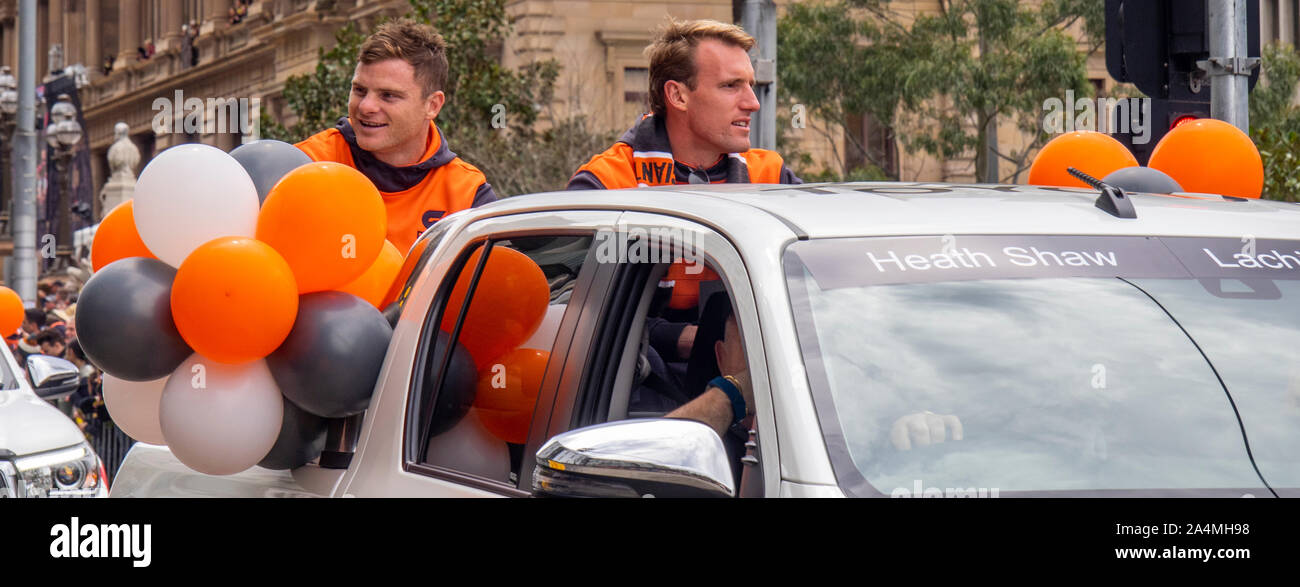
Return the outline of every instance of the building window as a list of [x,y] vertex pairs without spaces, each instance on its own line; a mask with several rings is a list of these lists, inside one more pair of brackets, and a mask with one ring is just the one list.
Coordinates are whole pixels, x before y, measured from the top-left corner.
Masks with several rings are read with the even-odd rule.
[[648,101],[649,76],[648,68],[638,67],[626,67],[623,71],[623,100],[629,113],[643,113],[649,110]]

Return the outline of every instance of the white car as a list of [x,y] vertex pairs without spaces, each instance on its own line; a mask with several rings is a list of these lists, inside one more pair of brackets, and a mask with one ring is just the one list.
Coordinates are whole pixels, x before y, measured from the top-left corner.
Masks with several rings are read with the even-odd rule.
[[78,371],[68,360],[42,355],[30,355],[28,370],[38,385],[33,389],[7,346],[0,345],[0,422],[0,498],[81,497],[108,497],[108,491],[103,464],[73,421],[45,400],[67,396],[78,387],[79,379]]
[[[286,473],[257,469],[221,479],[188,471],[163,448],[136,445],[116,478],[114,496],[206,495],[431,496],[1134,496],[1300,496],[1300,362],[1300,206],[1199,194],[1130,194],[1118,205],[1091,189],[913,183],[791,185],[726,185],[544,194],[514,198],[448,216],[421,237],[408,261],[417,264],[401,298],[401,311],[368,411],[334,427],[319,461]],[[522,347],[545,352],[531,368],[507,360],[462,377],[440,331],[448,295],[474,250],[488,245],[521,251],[543,269],[551,292],[545,321]],[[718,367],[710,364],[722,314],[708,310],[712,299],[728,299],[735,311],[755,402],[752,426],[724,439],[704,424],[661,417],[699,393]],[[522,374],[524,399],[491,399],[492,374]],[[679,325],[699,321],[693,340]],[[478,380],[477,395],[466,391],[466,376]],[[454,328],[456,340],[483,335]]]

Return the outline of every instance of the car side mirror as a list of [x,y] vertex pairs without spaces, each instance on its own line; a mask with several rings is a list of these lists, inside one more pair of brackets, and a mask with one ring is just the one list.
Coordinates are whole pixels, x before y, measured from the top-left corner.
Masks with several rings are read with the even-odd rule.
[[80,383],[80,374],[78,368],[68,360],[48,355],[35,354],[27,357],[26,362],[26,368],[37,395],[44,399],[51,400],[64,398],[76,390]]
[[537,453],[532,492],[537,496],[556,497],[734,497],[735,493],[732,469],[722,440],[712,428],[700,422],[680,419],[640,419],[620,421],[586,427],[557,435],[542,446]]

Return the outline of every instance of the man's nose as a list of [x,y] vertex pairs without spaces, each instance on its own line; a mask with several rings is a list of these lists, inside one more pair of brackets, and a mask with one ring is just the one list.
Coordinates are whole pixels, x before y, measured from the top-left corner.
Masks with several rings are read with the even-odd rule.
[[744,93],[742,97],[742,102],[739,107],[744,111],[751,112],[759,110],[761,105],[757,98],[756,94],[754,90],[754,86],[747,85]]
[[359,111],[366,113],[372,113],[378,111],[378,98],[376,98],[372,92],[367,92],[360,100],[358,106]]

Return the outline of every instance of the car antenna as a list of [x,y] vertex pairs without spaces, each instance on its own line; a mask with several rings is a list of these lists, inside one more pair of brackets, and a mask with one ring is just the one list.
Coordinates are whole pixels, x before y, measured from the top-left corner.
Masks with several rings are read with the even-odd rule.
[[1105,183],[1073,167],[1067,167],[1067,172],[1101,192],[1094,205],[1115,217],[1122,218],[1137,219],[1137,214],[1131,201],[1122,189]]

